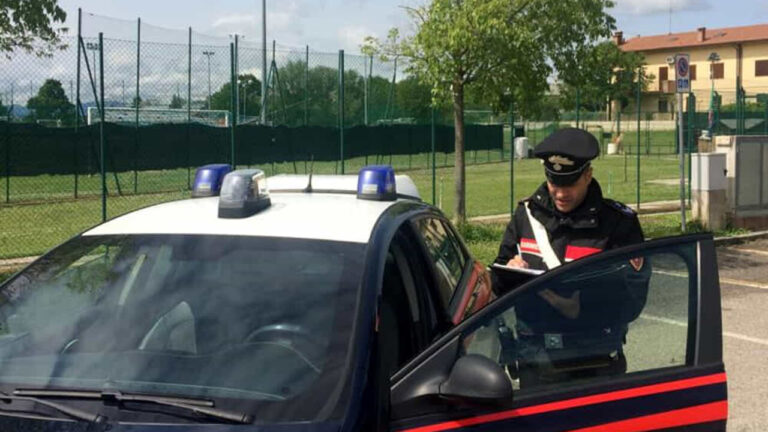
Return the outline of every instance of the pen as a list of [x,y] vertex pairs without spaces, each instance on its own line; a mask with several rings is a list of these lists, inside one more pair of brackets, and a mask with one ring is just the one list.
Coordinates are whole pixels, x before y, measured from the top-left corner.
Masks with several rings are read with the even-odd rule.
[[515,245],[517,246],[516,247],[518,252],[518,256],[522,259],[522,254],[519,243]]

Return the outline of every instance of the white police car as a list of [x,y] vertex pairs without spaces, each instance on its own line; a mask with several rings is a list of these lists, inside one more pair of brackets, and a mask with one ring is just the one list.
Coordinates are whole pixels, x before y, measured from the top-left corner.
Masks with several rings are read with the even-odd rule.
[[[481,430],[571,429],[616,422],[615,430],[632,430],[639,417],[660,427],[724,425],[725,382],[720,347],[719,297],[711,238],[702,235],[650,243],[586,258],[548,273],[486,306],[490,299],[490,281],[484,266],[473,260],[459,236],[440,211],[422,202],[412,181],[382,166],[364,168],[358,176],[279,176],[266,179],[260,170],[230,171],[227,165],[201,167],[196,176],[193,199],[157,205],[130,213],[93,228],[47,253],[0,287],[0,431],[111,431],[243,430],[258,431]],[[680,257],[691,266],[664,268],[674,283],[684,280],[673,301],[660,301],[667,310],[681,300],[694,311],[681,334],[683,355],[673,350],[663,353],[666,363],[620,376],[534,389],[519,389],[510,365],[509,329],[514,329],[514,309],[519,298],[558,283],[590,280],[630,258],[644,257],[649,264],[659,255]],[[683,422],[668,412],[684,411]],[[653,329],[641,327],[629,337]]]

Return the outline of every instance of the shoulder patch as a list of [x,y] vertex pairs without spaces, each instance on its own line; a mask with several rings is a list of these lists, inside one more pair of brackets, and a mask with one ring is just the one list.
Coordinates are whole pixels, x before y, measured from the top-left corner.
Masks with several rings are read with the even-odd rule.
[[636,216],[636,212],[624,204],[620,202],[613,200],[609,199],[605,199],[607,205],[612,208],[628,216]]

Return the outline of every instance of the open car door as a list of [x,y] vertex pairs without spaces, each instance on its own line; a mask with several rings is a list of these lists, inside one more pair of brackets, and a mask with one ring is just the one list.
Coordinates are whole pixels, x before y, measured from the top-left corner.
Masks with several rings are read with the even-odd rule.
[[450,331],[398,371],[391,379],[391,430],[419,432],[454,431],[518,431],[537,430],[622,431],[663,429],[724,430],[727,417],[727,385],[722,358],[720,295],[714,242],[708,233],[655,240],[598,254],[561,266],[504,295]]

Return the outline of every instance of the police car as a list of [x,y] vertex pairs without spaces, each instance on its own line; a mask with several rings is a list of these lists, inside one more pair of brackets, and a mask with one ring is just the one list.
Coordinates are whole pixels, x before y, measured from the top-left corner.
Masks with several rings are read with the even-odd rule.
[[[549,272],[494,300],[485,266],[473,260],[458,233],[439,210],[421,201],[413,181],[385,166],[366,167],[356,176],[266,176],[259,170],[230,171],[227,165],[211,165],[197,170],[192,199],[152,206],[108,221],[57,247],[0,286],[0,431],[112,431],[238,430],[249,431],[429,431],[722,429],[727,415],[726,380],[722,361],[719,288],[712,237],[700,235],[661,240],[590,256]],[[520,389],[515,355],[517,332],[515,312],[529,295],[575,284],[586,294],[605,275],[631,270],[626,263],[640,259],[654,270],[643,314],[631,321],[625,349],[629,364],[626,374],[607,376],[589,359],[588,350],[557,363],[571,378]],[[610,310],[618,307],[594,298],[581,307]],[[566,347],[569,335],[556,335]]]

